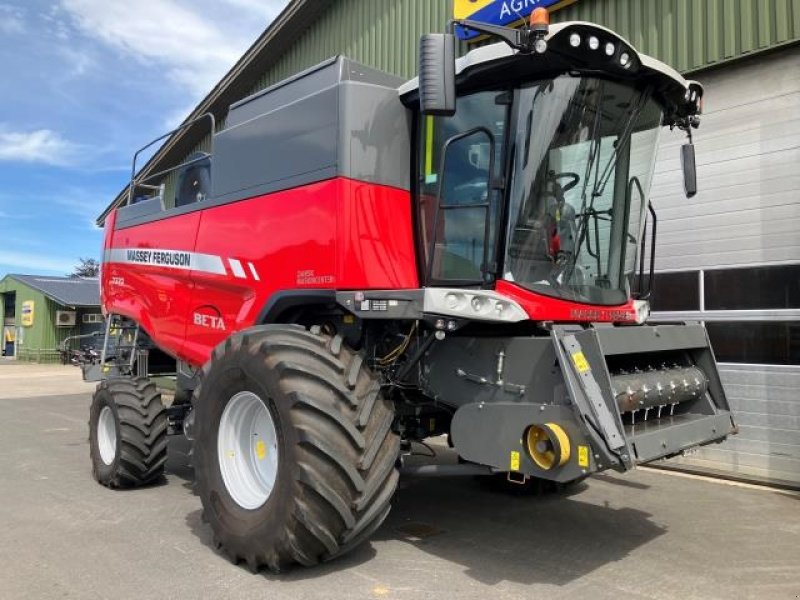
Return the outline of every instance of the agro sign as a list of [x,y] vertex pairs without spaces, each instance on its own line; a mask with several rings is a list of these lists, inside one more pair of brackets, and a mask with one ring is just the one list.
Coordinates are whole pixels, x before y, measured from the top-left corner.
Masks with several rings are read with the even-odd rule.
[[34,320],[34,301],[29,300],[22,303],[21,310],[21,325],[24,327],[32,327]]
[[[572,3],[577,0],[454,0],[454,19],[468,19],[495,25],[512,26],[520,23],[523,19],[527,19],[535,8],[547,8],[552,11]],[[458,37],[463,40],[472,40],[482,35],[482,34],[457,27]]]

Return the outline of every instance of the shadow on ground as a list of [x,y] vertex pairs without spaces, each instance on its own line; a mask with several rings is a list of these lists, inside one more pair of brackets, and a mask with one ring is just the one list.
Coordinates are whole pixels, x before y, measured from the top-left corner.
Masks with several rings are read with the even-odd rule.
[[[623,559],[634,550],[664,533],[665,529],[652,521],[649,513],[628,508],[615,508],[582,500],[580,488],[569,494],[552,492],[537,496],[509,495],[478,484],[469,478],[429,479],[408,479],[395,500],[395,507],[374,540],[402,539],[427,554],[464,567],[467,575],[487,585],[507,581],[529,584],[540,583],[564,585],[610,563]],[[418,529],[426,532],[419,536]]]
[[[565,585],[603,566],[623,559],[636,549],[663,534],[667,530],[653,522],[649,513],[629,508],[613,508],[606,503],[596,503],[599,494],[591,491],[592,480],[562,491],[550,491],[540,494],[515,494],[471,477],[430,478],[407,477],[402,479],[388,519],[373,537],[372,542],[402,541],[411,545],[427,556],[461,566],[465,574],[482,583],[491,585],[506,581],[524,584],[546,584]],[[344,557],[311,569],[297,568],[277,575],[262,570],[263,577],[287,582],[321,578],[332,572],[355,567],[373,558],[377,552],[375,545],[368,542]],[[193,472],[190,465],[188,441],[178,438],[171,438],[167,473],[182,479],[186,488],[193,488]],[[194,535],[205,545],[220,556],[213,543],[211,531],[198,510],[186,515],[186,523]],[[629,483],[612,476],[601,475],[602,481],[616,485]]]

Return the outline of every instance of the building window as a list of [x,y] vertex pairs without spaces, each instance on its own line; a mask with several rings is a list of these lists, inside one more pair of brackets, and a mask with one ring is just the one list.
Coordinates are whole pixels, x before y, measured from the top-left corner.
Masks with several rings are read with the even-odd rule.
[[85,313],[82,317],[82,322],[85,324],[94,324],[103,322],[103,317],[101,313]]
[[654,312],[678,313],[673,316],[679,318],[685,313],[685,318],[704,321],[718,362],[775,365],[800,365],[800,314],[800,264],[787,265],[771,265],[682,272],[657,273],[651,304]]
[[704,272],[705,300],[705,310],[734,310],[795,309],[800,308],[800,265],[787,265],[713,270]]
[[769,321],[747,322],[707,321],[706,327],[717,361],[721,362],[782,365],[800,365],[800,322],[773,322]]
[[[685,272],[678,272],[656,273],[654,277],[655,281],[650,302],[653,311],[694,311],[701,310],[700,301],[700,276],[698,271],[689,271]],[[649,279],[649,275],[644,275],[645,283]]]

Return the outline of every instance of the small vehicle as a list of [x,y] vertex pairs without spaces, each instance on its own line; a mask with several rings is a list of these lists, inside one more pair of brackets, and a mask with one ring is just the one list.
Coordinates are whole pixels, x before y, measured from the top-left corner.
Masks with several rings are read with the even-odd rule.
[[[231,105],[224,129],[213,133],[213,150],[180,164],[175,205],[165,210],[165,198],[150,176],[132,179],[128,203],[111,212],[105,223],[101,296],[108,327],[101,359],[85,368],[85,378],[100,381],[91,406],[90,439],[94,475],[101,484],[117,488],[148,484],[163,475],[168,433],[184,433],[193,440],[197,490],[217,546],[233,560],[278,571],[296,563],[308,566],[342,555],[368,538],[384,522],[398,483],[402,444],[446,434],[463,462],[449,471],[499,473],[520,484],[533,477],[565,484],[611,468],[620,472],[726,438],[735,427],[704,326],[690,323],[647,324],[657,232],[654,209],[647,201],[659,135],[664,127],[677,128],[690,137],[682,152],[687,197],[696,191],[691,131],[698,125],[703,89],[603,27],[580,21],[549,26],[547,12],[539,8],[521,31],[460,20],[447,32],[421,38],[419,77],[407,82],[339,56]],[[455,59],[454,27],[467,27],[502,40]],[[171,372],[176,376],[180,394],[167,409],[150,376]],[[215,119],[209,114],[187,126]]]

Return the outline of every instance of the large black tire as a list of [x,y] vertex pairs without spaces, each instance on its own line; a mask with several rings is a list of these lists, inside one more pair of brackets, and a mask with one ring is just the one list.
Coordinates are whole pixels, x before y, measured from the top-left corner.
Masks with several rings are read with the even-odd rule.
[[[308,567],[341,555],[365,541],[385,520],[399,479],[396,464],[399,451],[399,438],[391,429],[394,416],[394,406],[382,396],[380,385],[358,354],[346,347],[339,336],[332,338],[310,332],[301,327],[278,325],[258,326],[234,335],[215,349],[212,359],[205,365],[196,397],[195,473],[205,518],[213,530],[215,544],[234,562],[244,561],[253,572],[264,566],[277,573],[295,562]],[[245,391],[255,393],[266,406],[275,424],[279,452],[274,486],[263,505],[249,511],[234,501],[223,480],[217,451],[217,436],[223,410],[235,394]]]
[[[90,409],[90,455],[95,479],[101,484],[111,488],[129,488],[152,483],[162,478],[167,455],[167,415],[156,386],[146,378],[127,378],[121,377],[104,380],[97,386]],[[98,438],[98,423],[104,407],[109,407],[115,432],[115,444],[113,460],[108,464],[101,455]]]

